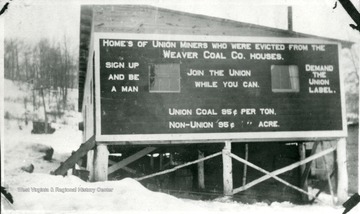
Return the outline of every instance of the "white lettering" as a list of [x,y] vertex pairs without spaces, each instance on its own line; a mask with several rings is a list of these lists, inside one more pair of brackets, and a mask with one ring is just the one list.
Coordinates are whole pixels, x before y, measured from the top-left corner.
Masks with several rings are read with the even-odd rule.
[[176,48],[176,42],[168,41],[152,41],[152,45],[153,47],[164,48]]
[[226,57],[224,56],[222,52],[216,52],[204,51],[203,56],[206,59],[226,59]]
[[196,115],[218,115],[216,111],[213,109],[205,109],[197,108],[196,111]]
[[163,50],[163,57],[166,58],[176,58],[174,59],[180,58],[197,59],[198,57],[198,53],[196,52],[173,52],[169,50]]
[[187,72],[187,76],[204,76],[204,70],[198,70],[190,69],[188,73]]
[[259,88],[258,82],[256,81],[244,81],[243,83],[243,87],[248,88]]
[[192,110],[190,109],[181,109],[169,108],[169,115],[192,115]]
[[106,68],[125,68],[125,63],[123,62],[106,62],[105,65]]
[[229,71],[229,76],[251,76],[251,70],[240,70],[231,69],[227,70]]
[[211,82],[205,81],[195,81],[195,87],[198,88],[217,88],[218,86],[216,81]]
[[260,121],[258,127],[281,127],[278,125],[278,121]]
[[183,41],[181,42],[180,43],[180,48],[185,48],[200,49],[198,48],[206,49],[208,48],[208,44],[206,42],[202,43],[194,42],[189,42]]
[[122,92],[138,92],[138,86],[122,86],[121,89]]
[[255,44],[255,49],[260,50],[285,50],[285,45],[283,44]]
[[333,69],[333,65],[316,65],[306,64],[305,66],[305,70],[308,71],[319,71],[332,72],[334,68]]
[[245,49],[250,50],[251,48],[251,44],[247,43],[232,43],[231,45],[232,49],[238,49],[242,50],[240,49]]

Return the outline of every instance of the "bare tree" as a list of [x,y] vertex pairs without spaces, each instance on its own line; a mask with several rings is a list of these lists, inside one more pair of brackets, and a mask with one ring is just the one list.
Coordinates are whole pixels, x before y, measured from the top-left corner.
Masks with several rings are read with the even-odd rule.
[[64,41],[57,43],[52,43],[47,39],[42,39],[34,45],[29,45],[18,39],[6,39],[4,56],[5,62],[5,78],[13,80],[27,82],[33,86],[32,103],[35,110],[40,106],[43,106],[40,95],[40,87],[44,96],[47,105],[49,108],[51,104],[56,102],[56,111],[59,113],[67,109],[68,89],[74,86],[73,79],[76,75],[76,65],[75,58],[70,53],[70,51],[66,37],[64,35]]

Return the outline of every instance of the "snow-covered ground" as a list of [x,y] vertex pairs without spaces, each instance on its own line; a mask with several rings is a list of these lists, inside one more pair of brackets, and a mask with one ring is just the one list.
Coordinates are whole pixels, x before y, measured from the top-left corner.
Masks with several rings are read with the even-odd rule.
[[[187,212],[208,213],[216,213],[220,212],[229,213],[239,213],[243,214],[252,213],[281,214],[297,213],[302,214],[337,214],[342,213],[344,209],[340,206],[332,206],[330,195],[321,195],[321,199],[328,203],[301,206],[292,204],[288,202],[267,204],[266,203],[246,204],[235,202],[225,198],[209,201],[202,201],[177,198],[173,196],[162,193],[150,191],[133,179],[129,178],[117,181],[96,182],[92,183],[86,182],[74,176],[52,176],[49,172],[54,170],[70,155],[71,151],[75,150],[80,146],[82,134],[78,129],[75,122],[64,124],[53,124],[56,129],[55,134],[31,134],[32,124],[25,125],[24,121],[6,119],[4,133],[4,167],[5,175],[1,185],[8,188],[14,199],[13,210],[7,210],[1,213],[54,213],[64,212],[99,213],[138,212],[167,212],[183,213]],[[14,107],[19,104],[8,98],[5,102],[5,110],[17,116],[22,109]],[[47,161],[42,158],[44,154],[43,149],[51,146],[54,150],[53,161]],[[35,167],[33,173],[25,172],[20,168],[31,164]],[[350,214],[360,213],[360,204],[356,209],[352,210]],[[77,115],[73,111],[70,115]]]
[[[59,166],[60,162],[65,160],[73,150],[77,149],[81,140],[81,133],[73,126],[59,126],[55,133],[51,135],[36,135],[30,134],[31,129],[30,125],[19,129],[15,121],[4,121],[7,125],[5,132],[5,178],[2,185],[6,185],[14,198],[13,208],[19,211],[49,212],[70,211],[93,211],[110,212],[129,211],[144,212],[151,211],[199,212],[204,213],[215,212],[283,214],[296,213],[319,214],[317,213],[336,214],[342,213],[343,208],[320,204],[301,206],[286,202],[269,204],[259,203],[249,205],[222,199],[211,201],[198,201],[186,199],[181,199],[162,193],[152,192],[133,179],[129,178],[118,181],[97,182],[93,183],[85,182],[74,176],[52,176],[49,172],[54,170]],[[41,148],[48,146],[54,147],[55,153],[51,162],[43,160]],[[22,172],[21,167],[32,163],[35,168],[33,173]],[[322,195],[321,199],[331,204],[331,198],[327,195]],[[352,210],[350,214],[358,213],[360,209]]]
[[[44,111],[42,99],[39,90],[35,89],[34,91],[34,86],[31,84],[18,81],[13,81],[6,79],[4,81],[4,98],[5,102],[4,107],[4,114],[5,118],[21,121],[25,121],[25,117],[29,120],[40,121],[40,120],[44,121]],[[67,98],[68,107],[67,111],[63,111],[64,115],[60,118],[54,118],[54,116],[48,116],[48,122],[73,125],[78,125],[80,115],[77,111],[77,105],[78,89],[68,89],[68,93]],[[45,89],[45,103],[47,112],[56,112],[57,106],[56,99],[57,91],[53,89]]]

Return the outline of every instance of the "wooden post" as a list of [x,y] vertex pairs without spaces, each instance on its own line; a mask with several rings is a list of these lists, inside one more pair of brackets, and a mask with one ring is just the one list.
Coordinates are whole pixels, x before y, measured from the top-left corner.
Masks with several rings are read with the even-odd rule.
[[[243,186],[246,185],[247,171],[247,166],[248,165],[244,164],[243,176],[242,183]],[[245,160],[248,161],[248,144],[245,144]]]
[[[305,144],[302,142],[301,141],[298,145],[300,160],[301,161],[305,159],[306,157],[306,151]],[[304,182],[299,185],[301,185],[300,188],[307,192],[308,192],[308,185],[307,178],[305,178]],[[306,165],[300,165],[300,175],[299,179],[301,180],[303,175],[305,171]],[[302,200],[304,201],[308,201],[309,199],[307,195],[302,195]]]
[[88,150],[87,157],[87,164],[86,168],[89,172],[89,181],[94,181],[94,150],[90,150],[89,152]]
[[293,30],[293,23],[292,6],[288,6],[288,17],[287,15],[288,21],[288,30],[291,31]]
[[[204,162],[202,161],[197,164],[198,172],[198,188],[202,190],[205,189],[205,183],[204,166]],[[200,159],[204,158],[204,153],[202,151],[198,150],[198,159]]]
[[[306,164],[305,169],[301,177],[300,186],[303,186],[307,180],[309,174],[311,169],[311,165],[312,161],[311,161],[307,163]],[[310,157],[314,155],[316,152],[317,147],[319,143],[318,141],[317,141],[313,143],[313,146],[311,152]]]
[[346,138],[340,138],[337,143],[337,173],[338,181],[337,190],[338,204],[341,204],[345,202],[348,198],[348,179],[347,166],[346,145]]
[[224,195],[228,196],[232,196],[233,194],[233,187],[232,168],[232,159],[230,155],[231,151],[231,142],[226,140],[225,145],[222,151],[223,167],[223,179],[224,191]]
[[75,174],[74,173],[74,168],[70,168],[69,170],[68,168],[67,175],[68,176]]
[[173,153],[170,153],[169,162],[170,165],[173,166],[175,165],[174,160],[174,158]]
[[163,153],[159,153],[159,170],[163,170]]
[[150,154],[150,165],[151,171],[154,171],[154,159],[153,154]]
[[99,144],[98,146],[97,144],[94,154],[94,180],[97,181],[106,181],[108,176],[108,160],[109,152],[106,145],[104,144]]
[[[334,206],[336,202],[335,201],[334,193],[333,188],[331,181],[331,173],[329,173],[329,171],[327,163],[326,156],[323,156],[322,158],[324,166],[325,166],[327,178],[328,183],[330,192],[332,197],[333,203]],[[321,142],[321,147],[323,151],[324,149],[323,142]]]

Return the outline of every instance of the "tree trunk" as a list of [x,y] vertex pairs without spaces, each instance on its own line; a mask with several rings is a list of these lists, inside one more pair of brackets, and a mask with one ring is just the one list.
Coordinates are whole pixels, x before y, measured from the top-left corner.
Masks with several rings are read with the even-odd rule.
[[44,131],[46,135],[48,132],[48,120],[47,116],[46,107],[44,96],[44,91],[42,87],[41,90],[40,88],[43,104],[44,112],[45,126]]

